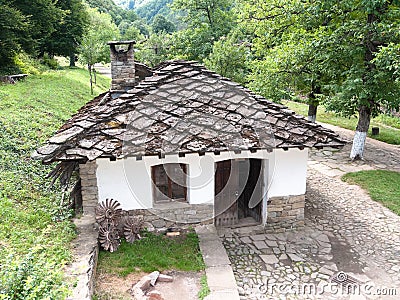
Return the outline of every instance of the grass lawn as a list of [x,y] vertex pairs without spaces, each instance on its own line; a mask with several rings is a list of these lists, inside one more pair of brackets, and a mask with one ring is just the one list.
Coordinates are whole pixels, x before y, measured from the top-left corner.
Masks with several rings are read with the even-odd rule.
[[363,171],[345,174],[342,178],[342,180],[351,184],[357,184],[368,192],[372,199],[383,204],[383,205],[391,210],[396,214],[400,215],[400,173],[398,172],[382,170],[371,170],[369,171]]
[[189,271],[199,271],[204,269],[204,265],[201,253],[199,249],[199,243],[197,235],[193,232],[189,232],[178,237],[171,238],[164,235],[158,235],[151,233],[145,233],[142,239],[131,244],[124,241],[116,252],[112,253],[104,251],[100,251],[99,255],[98,270],[101,273],[109,273],[124,277],[133,272],[146,272],[170,270]]
[[[53,166],[43,166],[39,161],[33,161],[30,157],[32,151],[44,142],[74,113],[85,103],[91,99],[88,75],[86,71],[81,69],[66,69],[57,71],[49,71],[39,75],[30,75],[25,80],[13,85],[0,84],[0,158],[1,162],[0,175],[0,299],[65,299],[66,289],[61,270],[64,264],[70,260],[69,242],[75,235],[75,231],[69,219],[71,213],[60,205],[61,196],[57,187],[49,189],[50,180],[45,178]],[[110,80],[99,76],[95,93],[97,94],[108,89]]]
[[[375,139],[391,144],[400,145],[400,118],[392,117],[384,115],[381,115],[377,117],[372,119],[368,136]],[[355,117],[348,118],[339,116],[332,112],[327,112],[323,106],[319,106],[317,114],[317,121],[334,125],[351,130],[355,130],[357,125],[357,118]],[[296,102],[290,101],[283,101],[283,104],[287,106],[294,111],[300,115],[307,116],[308,112],[308,105],[303,103]],[[371,131],[372,127],[380,127],[380,134],[376,136],[372,136]]]

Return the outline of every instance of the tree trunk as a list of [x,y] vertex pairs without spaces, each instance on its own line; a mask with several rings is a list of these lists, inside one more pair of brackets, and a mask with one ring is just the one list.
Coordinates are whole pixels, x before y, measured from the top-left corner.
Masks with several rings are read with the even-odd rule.
[[359,109],[359,117],[355,135],[353,141],[352,149],[351,151],[350,158],[353,160],[359,159],[363,159],[363,155],[364,151],[366,138],[368,130],[370,125],[371,115],[371,108],[365,105],[361,105]]
[[313,104],[314,103],[310,103],[308,109],[308,121],[315,123],[316,121],[317,110],[318,106]]
[[308,121],[310,121],[314,123],[316,122],[317,109],[319,104],[319,102],[316,96],[317,94],[321,94],[321,88],[313,83],[312,84],[312,90],[308,97],[308,102],[309,106],[308,111]]
[[73,52],[71,55],[70,53],[69,62],[69,66],[71,67],[75,67],[75,55]]
[[88,64],[88,69],[90,77],[90,82],[91,94],[92,96],[94,92],[93,91],[93,82],[92,69],[92,65],[90,64]]

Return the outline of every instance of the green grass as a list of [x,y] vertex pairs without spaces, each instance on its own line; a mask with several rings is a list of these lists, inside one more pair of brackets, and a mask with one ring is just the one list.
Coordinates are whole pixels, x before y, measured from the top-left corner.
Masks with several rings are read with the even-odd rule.
[[200,282],[201,288],[199,292],[198,293],[198,298],[201,300],[202,300],[210,294],[210,290],[207,283],[207,278],[205,274],[201,276]]
[[[381,115],[377,117],[372,119],[368,136],[375,139],[391,144],[400,145],[400,118],[387,116],[388,115]],[[319,106],[317,114],[317,121],[338,126],[346,129],[355,130],[357,125],[357,118],[355,117],[348,118],[340,116],[332,112],[327,112],[323,106]],[[283,104],[287,106],[294,111],[300,115],[307,116],[308,112],[308,105],[303,103],[290,101],[284,101]],[[372,127],[380,127],[380,134],[376,136],[372,136],[371,131]]]
[[[43,166],[39,161],[33,161],[30,157],[31,152],[44,142],[74,113],[85,103],[91,99],[88,76],[86,71],[81,69],[66,69],[58,71],[48,71],[39,75],[31,75],[25,80],[13,85],[0,84],[0,158],[1,162],[0,175],[0,299],[55,299],[65,298],[65,287],[60,269],[71,257],[69,242],[75,235],[75,231],[69,219],[72,213],[60,205],[61,196],[58,188],[49,188],[50,180],[45,178],[53,166]],[[109,79],[99,77],[96,94],[109,88]]]
[[371,170],[369,171],[363,171],[345,174],[342,178],[342,180],[351,184],[357,184],[368,192],[372,199],[383,204],[383,205],[391,210],[396,214],[400,215],[400,173],[398,172],[382,170]]
[[146,233],[142,239],[131,244],[124,241],[116,252],[112,253],[104,251],[100,251],[99,256],[98,268],[99,272],[113,274],[124,277],[131,273],[141,271],[146,272],[170,270],[193,271],[199,271],[204,269],[204,265],[201,253],[199,249],[197,234],[190,232],[188,234],[175,238],[170,238],[163,235],[158,235],[151,233]]

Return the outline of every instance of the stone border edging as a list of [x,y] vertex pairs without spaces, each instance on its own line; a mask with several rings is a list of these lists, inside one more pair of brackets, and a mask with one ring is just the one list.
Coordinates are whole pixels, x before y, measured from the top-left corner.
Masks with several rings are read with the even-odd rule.
[[195,230],[199,238],[199,244],[200,248],[206,268],[207,282],[211,293],[204,299],[209,300],[223,300],[225,299],[236,300],[240,299],[236,282],[231,265],[231,264],[225,249],[217,233],[217,231],[214,225],[205,225],[201,226],[197,226]]
[[73,256],[75,260],[68,267],[66,271],[66,276],[71,278],[74,281],[70,282],[73,286],[71,295],[66,300],[91,300],[94,292],[94,284],[99,250],[98,239],[98,232],[95,227],[94,217],[91,215],[87,215],[73,220],[77,228],[78,234],[76,238],[72,243],[74,248],[73,251]]

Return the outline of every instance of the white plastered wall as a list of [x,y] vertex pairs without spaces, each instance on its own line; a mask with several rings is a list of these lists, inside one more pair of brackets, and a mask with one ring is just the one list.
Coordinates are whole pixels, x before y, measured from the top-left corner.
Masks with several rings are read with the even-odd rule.
[[308,150],[290,149],[286,151],[278,149],[270,153],[264,150],[253,153],[246,151],[236,154],[232,152],[224,152],[219,155],[209,154],[202,156],[195,154],[189,154],[184,157],[173,155],[160,159],[156,156],[145,157],[141,160],[130,158],[114,161],[107,159],[97,159],[97,175],[99,202],[108,198],[119,200],[123,209],[127,210],[153,208],[153,190],[151,180],[151,166],[168,163],[182,163],[188,165],[188,200],[190,204],[212,204],[214,200],[214,175],[216,162],[230,159],[251,158],[263,159],[264,172],[264,181],[265,191],[268,197],[295,195],[305,194],[306,184],[306,175]]

